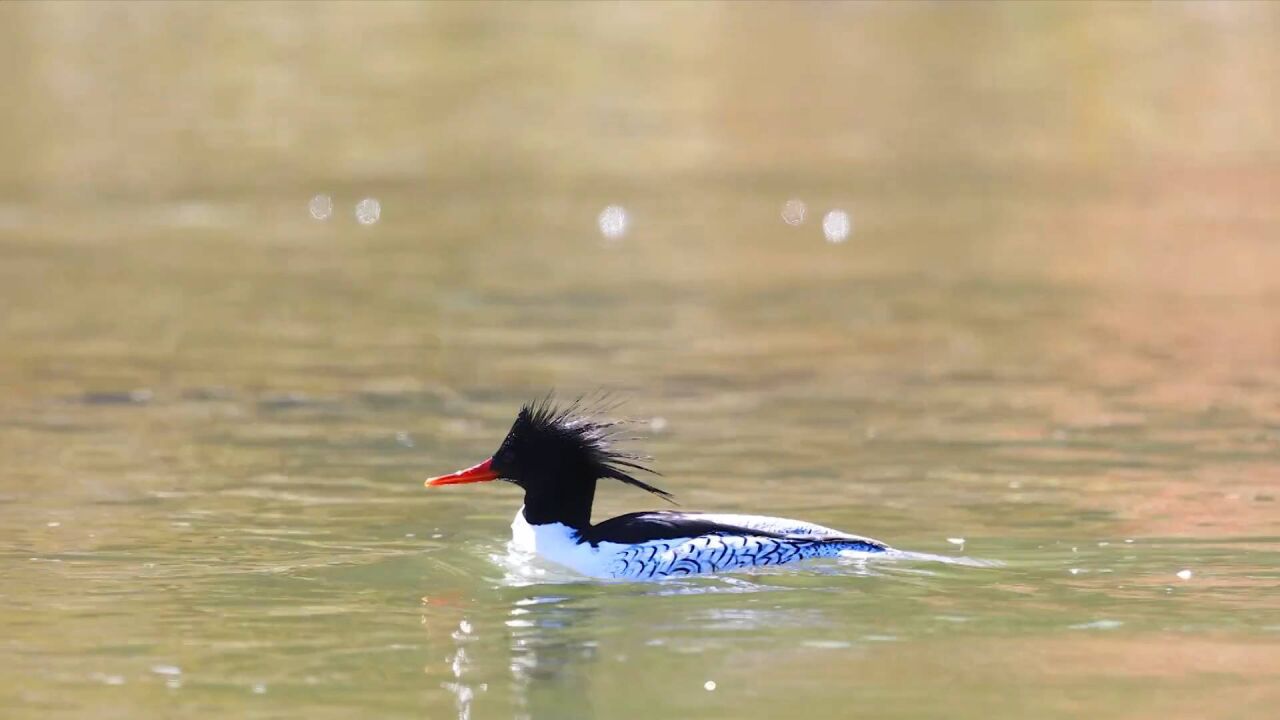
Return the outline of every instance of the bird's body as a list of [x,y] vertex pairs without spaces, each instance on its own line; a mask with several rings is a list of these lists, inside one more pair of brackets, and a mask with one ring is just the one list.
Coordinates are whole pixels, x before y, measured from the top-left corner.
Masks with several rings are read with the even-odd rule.
[[671,495],[631,476],[633,470],[646,470],[639,457],[615,450],[610,443],[615,423],[602,422],[580,413],[577,405],[558,410],[545,401],[523,408],[498,451],[488,461],[456,473],[427,480],[429,486],[507,479],[525,489],[525,501],[512,524],[513,546],[588,576],[612,579],[648,580],[785,564],[812,558],[885,553],[891,549],[878,541],[810,523],[771,516],[653,511],[628,514],[591,524],[591,508],[598,478],[613,478],[669,499]]
[[784,564],[806,559],[887,551],[887,547],[875,540],[848,535],[817,525],[767,516],[656,511],[617,516],[581,532],[562,523],[528,524],[522,507],[512,522],[512,546],[534,554],[587,576],[611,579],[648,580]]

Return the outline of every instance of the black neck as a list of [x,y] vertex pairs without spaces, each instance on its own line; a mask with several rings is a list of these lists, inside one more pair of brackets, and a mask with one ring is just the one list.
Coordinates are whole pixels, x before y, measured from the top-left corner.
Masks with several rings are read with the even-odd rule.
[[553,493],[543,492],[539,489],[526,490],[524,504],[524,515],[527,522],[532,525],[561,523],[578,530],[584,530],[590,527],[592,507],[596,483],[595,479],[574,487],[567,493],[565,488],[558,488],[558,492]]

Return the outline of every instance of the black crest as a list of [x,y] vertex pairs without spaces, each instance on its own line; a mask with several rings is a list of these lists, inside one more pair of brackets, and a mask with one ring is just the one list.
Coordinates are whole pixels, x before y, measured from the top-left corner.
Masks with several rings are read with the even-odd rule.
[[602,415],[616,409],[619,404],[606,398],[586,399],[580,398],[565,404],[558,404],[551,394],[522,406],[515,422],[494,458],[495,467],[516,470],[552,456],[574,464],[594,478],[612,478],[673,501],[671,494],[636,478],[634,472],[658,473],[645,465],[649,458],[619,449],[614,443],[631,423],[627,421],[604,419]]

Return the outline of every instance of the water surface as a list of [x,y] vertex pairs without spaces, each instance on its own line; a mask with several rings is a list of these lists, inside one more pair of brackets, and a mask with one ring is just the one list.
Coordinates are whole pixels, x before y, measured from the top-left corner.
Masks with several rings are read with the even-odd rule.
[[[0,6],[0,152],[0,694],[11,717],[773,718],[798,716],[912,718],[1265,718],[1280,704],[1280,218],[1277,205],[1280,15],[1271,5],[275,5],[26,4]],[[788,515],[880,538],[900,548],[1001,561],[997,569],[925,563],[829,563],[659,584],[605,584],[525,572],[503,560],[517,493],[501,485],[423,490],[422,478],[477,462],[494,450],[519,404],[553,387],[568,395],[605,387],[626,398],[664,482],[686,508]],[[651,496],[605,484],[596,517],[655,506]],[[823,215],[847,211],[852,234],[837,244],[823,238]],[[611,204],[626,210],[625,233],[603,238],[596,219]],[[377,198],[379,222],[358,224],[355,204]],[[307,203],[331,194],[333,217],[314,221]],[[790,199],[807,205],[799,225],[782,218]]]

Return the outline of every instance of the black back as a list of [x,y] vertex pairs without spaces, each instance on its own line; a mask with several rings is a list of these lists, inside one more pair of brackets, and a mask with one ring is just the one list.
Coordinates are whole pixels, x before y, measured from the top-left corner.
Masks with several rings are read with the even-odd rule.
[[650,511],[625,514],[605,521],[581,531],[579,538],[595,546],[601,542],[631,544],[651,541],[690,538],[708,535],[725,535],[765,537],[774,539],[824,543],[847,543],[852,541],[874,543],[864,538],[840,534],[823,535],[783,533],[716,522],[699,516],[673,511]]

